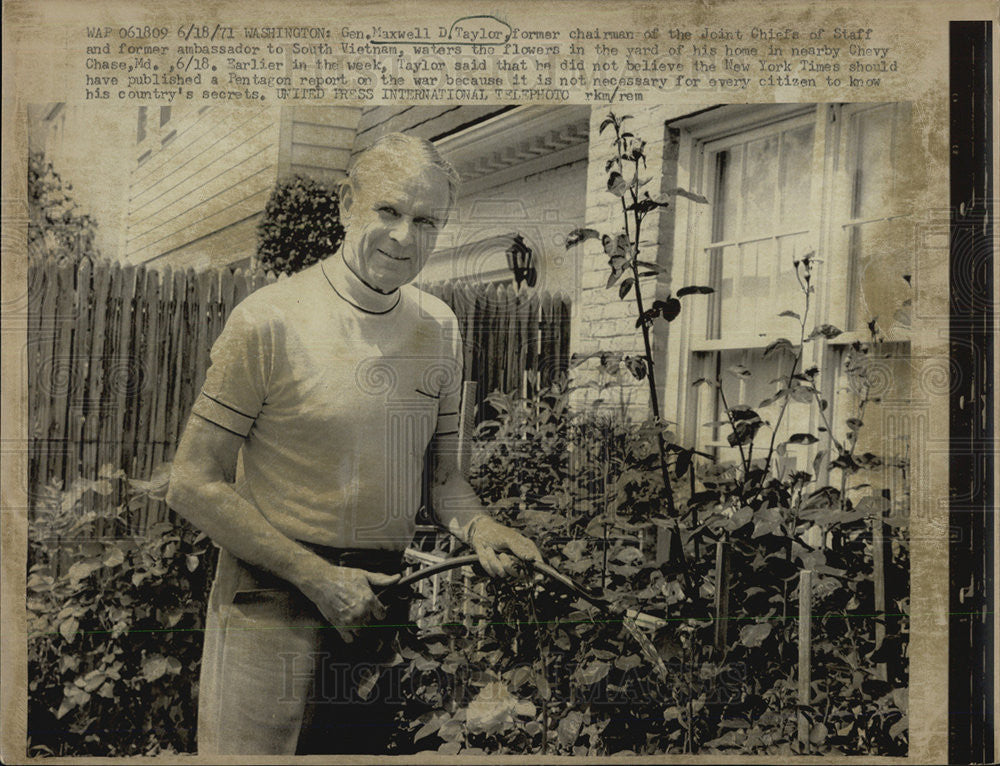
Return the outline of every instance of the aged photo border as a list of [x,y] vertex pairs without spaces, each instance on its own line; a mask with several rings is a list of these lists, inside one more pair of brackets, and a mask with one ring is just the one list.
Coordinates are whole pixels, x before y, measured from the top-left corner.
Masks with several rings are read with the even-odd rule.
[[[952,103],[950,144],[958,149],[951,152],[951,267],[962,268],[956,254],[971,248],[986,264],[972,296],[951,294],[951,354],[961,370],[969,372],[970,389],[952,393],[951,471],[950,550],[948,628],[952,643],[966,636],[970,652],[949,651],[949,725],[948,760],[955,763],[974,762],[980,753],[996,753],[992,722],[995,718],[995,587],[991,580],[996,560],[994,421],[992,403],[995,392],[995,273],[988,225],[995,225],[991,168],[996,168],[992,149],[996,131],[989,112],[996,61],[989,46],[996,19],[951,27]],[[7,504],[19,502],[11,476],[27,470],[23,444],[25,400],[14,400],[25,388],[5,385],[2,454],[5,492],[2,535],[3,581],[3,663],[0,668],[4,757],[13,762],[19,761],[16,743],[24,741],[24,626],[23,605],[26,538],[21,509]],[[4,74],[5,151],[3,205],[4,229],[3,288],[4,336],[8,341],[25,330],[22,316],[25,275],[24,246],[22,158],[26,141],[23,112],[24,95],[17,95],[18,75]],[[4,378],[24,369],[17,340],[3,344]],[[980,461],[974,470],[959,449],[970,450]],[[970,199],[984,200],[980,207],[966,205],[963,213],[955,213]],[[985,400],[992,404],[977,410],[968,403]],[[4,58],[10,54],[5,39]]]

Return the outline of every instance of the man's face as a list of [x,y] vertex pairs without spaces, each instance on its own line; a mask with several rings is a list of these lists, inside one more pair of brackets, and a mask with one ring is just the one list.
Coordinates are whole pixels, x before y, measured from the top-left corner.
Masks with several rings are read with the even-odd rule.
[[390,292],[414,279],[434,249],[439,231],[446,221],[449,189],[446,177],[436,168],[416,163],[408,163],[404,167],[386,162],[384,168],[367,171],[361,183],[353,183],[344,189],[341,202],[341,218],[345,228],[344,257],[349,267],[366,283],[383,292]]

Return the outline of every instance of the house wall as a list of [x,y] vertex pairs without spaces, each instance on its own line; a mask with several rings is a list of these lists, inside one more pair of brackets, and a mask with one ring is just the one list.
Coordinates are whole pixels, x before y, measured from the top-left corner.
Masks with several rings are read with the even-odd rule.
[[130,184],[130,205],[126,240],[126,257],[129,262],[161,261],[174,266],[204,268],[229,263],[251,255],[254,247],[254,228],[276,178],[279,140],[279,112],[272,108],[240,109],[212,107],[183,111],[183,104],[162,128],[157,127],[157,109],[150,109],[148,134],[135,148],[140,162]]
[[105,257],[119,259],[124,243],[124,233],[128,201],[126,192],[130,169],[127,163],[122,161],[122,141],[135,136],[130,129],[126,135],[122,125],[133,126],[135,108],[103,105],[100,109],[82,104],[52,102],[27,105],[29,151],[43,153],[61,179],[64,188],[82,211],[92,216],[97,223],[95,242],[97,250]]
[[[586,208],[585,190],[587,162],[585,157],[575,161],[528,175],[460,197],[448,225],[440,235],[438,257],[432,256],[421,275],[422,281],[431,282],[465,278],[492,280],[497,270],[502,270],[502,279],[512,279],[502,249],[483,250],[474,243],[499,235],[520,234],[531,249],[538,276],[536,287],[572,297],[578,274],[578,264],[567,255],[564,243],[568,233],[583,224]],[[465,258],[440,249],[462,247],[468,254]]]
[[383,135],[394,132],[405,132],[433,141],[473,125],[512,108],[500,105],[485,106],[405,107],[393,106],[377,107],[365,110],[359,121],[353,152],[358,154]]
[[281,108],[234,109],[211,106],[185,112],[183,106],[175,107],[167,123],[160,127],[157,108],[148,111],[146,137],[135,146],[139,164],[132,176],[126,242],[126,259],[133,263],[155,261],[177,267],[205,268],[248,263],[256,251],[256,228],[276,180],[297,173],[332,182],[345,175],[361,110],[351,107],[286,106]]
[[346,176],[362,111],[361,107],[339,107],[306,105],[282,106],[281,123],[281,141],[278,163],[278,178],[298,174],[325,181],[338,181]]

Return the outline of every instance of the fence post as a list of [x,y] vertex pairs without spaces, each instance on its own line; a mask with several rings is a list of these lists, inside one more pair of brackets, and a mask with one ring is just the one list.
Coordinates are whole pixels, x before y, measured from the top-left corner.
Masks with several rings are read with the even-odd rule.
[[811,620],[812,570],[803,570],[800,572],[799,587],[798,661],[798,736],[802,755],[810,751],[810,724],[804,709],[810,704],[811,694]]

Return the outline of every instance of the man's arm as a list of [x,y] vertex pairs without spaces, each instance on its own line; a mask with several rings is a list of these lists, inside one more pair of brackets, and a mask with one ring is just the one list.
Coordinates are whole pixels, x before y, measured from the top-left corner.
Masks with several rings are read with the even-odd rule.
[[430,447],[432,467],[431,500],[435,515],[440,523],[462,540],[471,545],[479,557],[481,565],[491,576],[516,574],[518,564],[507,552],[520,559],[542,561],[542,557],[535,544],[516,531],[493,521],[472,488],[462,475],[457,462],[458,442],[457,435],[435,436]]
[[[295,585],[318,606],[324,615],[334,626],[363,624],[369,613],[381,620],[384,610],[371,590],[371,585],[388,585],[397,578],[332,565],[285,535],[267,521],[257,508],[234,490],[237,457],[244,438],[197,416],[192,416],[187,424],[173,463],[166,500],[168,504],[217,543],[239,559],[267,570]],[[341,631],[347,641],[351,639],[348,631]]]

